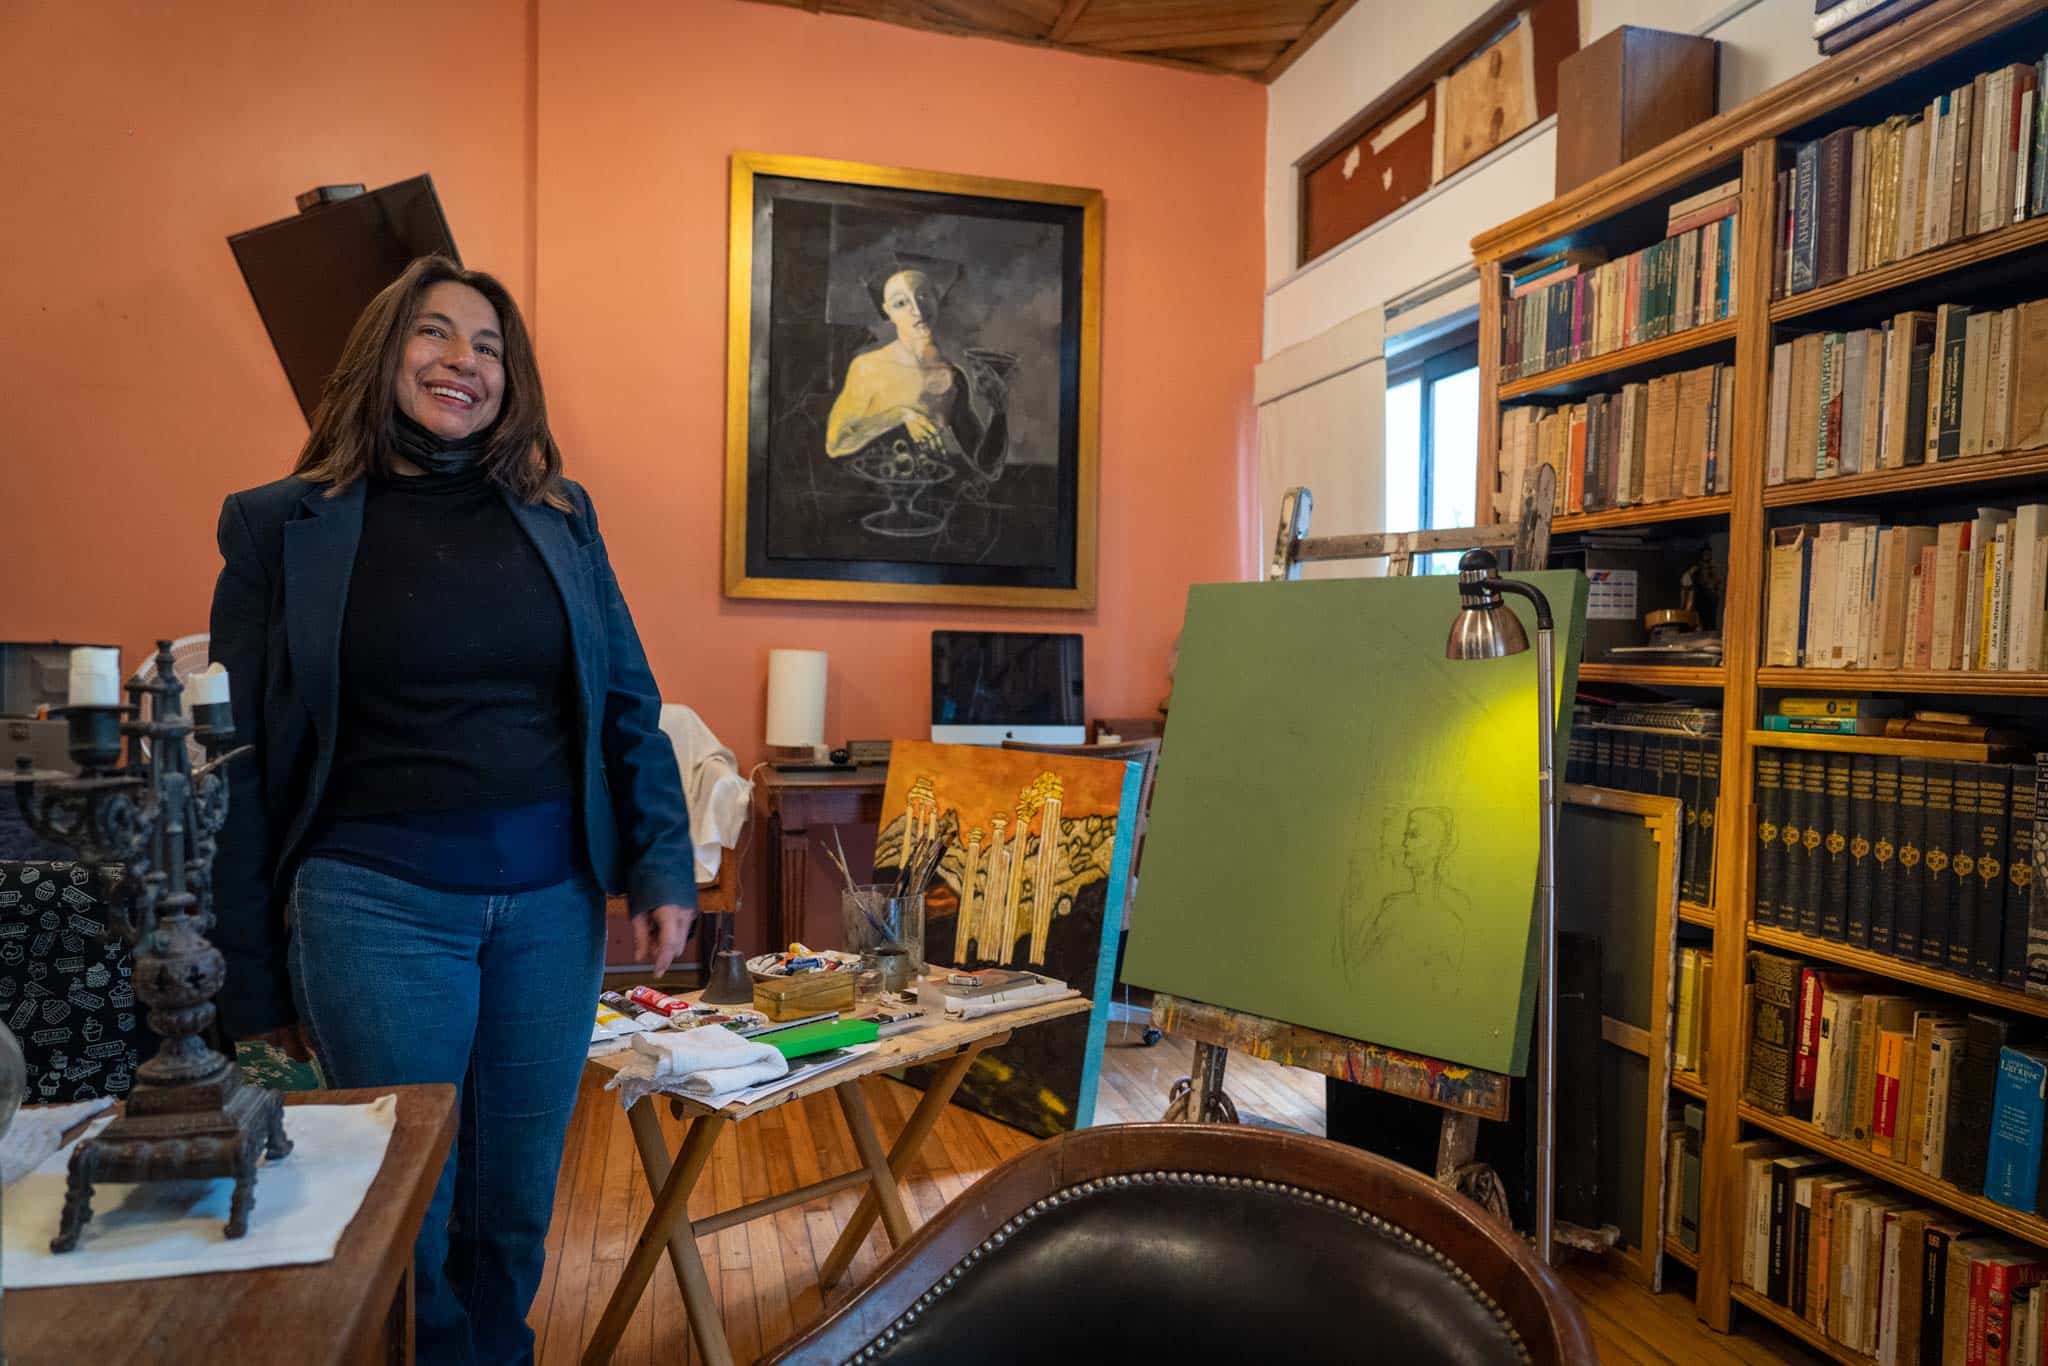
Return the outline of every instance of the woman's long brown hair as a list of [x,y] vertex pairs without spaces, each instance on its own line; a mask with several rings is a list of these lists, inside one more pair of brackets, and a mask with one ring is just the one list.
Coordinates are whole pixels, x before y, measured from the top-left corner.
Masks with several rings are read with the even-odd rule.
[[561,453],[548,427],[544,394],[531,340],[517,305],[502,283],[489,273],[464,269],[443,255],[421,256],[370,302],[352,329],[339,364],[327,380],[294,471],[301,479],[327,485],[330,496],[367,474],[389,475],[396,452],[396,373],[411,324],[429,287],[442,282],[460,283],[480,292],[497,311],[504,340],[505,393],[499,415],[489,431],[480,462],[489,476],[526,502],[544,502],[566,512],[572,507],[561,487]]

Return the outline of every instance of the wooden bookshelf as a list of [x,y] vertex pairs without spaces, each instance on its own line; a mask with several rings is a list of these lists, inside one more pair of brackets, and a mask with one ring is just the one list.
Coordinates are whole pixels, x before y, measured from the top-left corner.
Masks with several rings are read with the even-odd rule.
[[1854,735],[1839,735],[1809,732],[1784,732],[1757,728],[1749,733],[1748,741],[1752,747],[1792,750],[1832,752],[1967,762],[2013,761],[2019,751],[2010,747],[1966,742],[1951,742]]
[[[1721,413],[1730,476],[1727,495],[1555,518],[1555,533],[1632,529],[1652,540],[1725,520],[1729,551],[1721,605],[1725,660],[1719,668],[1600,663],[1580,666],[1583,683],[1714,689],[1723,709],[1715,905],[1681,908],[1685,924],[1711,924],[1716,961],[1743,964],[1754,946],[1846,967],[2025,1020],[2048,1018],[2048,1001],[1865,950],[1748,922],[1756,842],[1750,808],[1755,750],[1764,747],[1977,759],[1984,747],[1761,731],[1764,690],[1832,695],[1893,694],[1955,699],[1952,709],[1971,709],[1973,699],[2048,699],[2048,673],[1765,668],[1760,652],[1771,510],[1930,493],[1930,501],[1961,502],[1990,484],[2031,495],[2048,476],[2048,450],[2031,450],[1767,487],[1771,363],[1776,323],[1798,333],[1849,320],[1864,326],[1940,294],[1952,274],[1959,295],[2048,259],[2048,217],[2010,225],[1785,300],[1770,297],[1778,229],[1777,179],[1799,144],[1843,126],[1867,126],[1925,105],[1928,87],[1950,87],[1999,63],[2016,24],[2040,25],[2048,0],[1933,0],[1926,8],[1679,138],[1473,239],[1481,289],[1479,506],[1491,507],[1498,473],[1503,406],[1538,395],[1573,398],[1646,375],[1733,356],[1734,411]],[[1500,379],[1506,274],[1562,246],[1595,246],[1617,255],[1650,245],[1671,202],[1728,177],[1739,164],[1741,202],[1730,319],[1504,383]],[[1731,1154],[1747,1123],[1987,1225],[2048,1248],[2048,1220],[2010,1210],[1740,1102],[1747,1051],[1744,972],[1714,974],[1705,1077],[1677,1077],[1670,1090],[1705,1101],[1696,1309],[1711,1326],[1726,1330],[1739,1304],[1839,1361],[1868,1363],[1734,1280],[1742,1175]],[[2011,301],[2048,293],[2023,284]]]
[[1665,522],[1728,516],[1731,502],[1729,495],[1721,494],[1612,509],[1591,513],[1568,514],[1554,518],[1552,525],[1553,534],[1627,528]]
[[1773,322],[1789,320],[1956,272],[1974,265],[2048,244],[2048,218],[2034,218],[1922,253],[1848,277],[1824,287],[1774,300],[1768,314]]
[[1679,907],[1679,917],[1681,922],[1711,928],[1716,924],[1715,913],[1712,908],[1681,900]]
[[1672,1088],[1684,1094],[1703,1101],[1707,1098],[1707,1086],[1698,1073],[1674,1069],[1672,1076]]
[[1751,943],[1829,962],[1918,987],[2022,1014],[2048,1018],[2048,1000],[1915,962],[1778,927],[1752,924],[1747,935]]
[[1577,676],[1581,682],[1625,683],[1647,686],[1715,688],[1722,686],[1725,680],[1724,668],[1720,666],[1694,665],[1649,665],[1596,662],[1580,663]]
[[1913,1167],[1878,1156],[1863,1147],[1831,1138],[1812,1123],[1772,1113],[1743,1101],[1737,1109],[1741,1121],[1769,1131],[1929,1201],[2033,1244],[2048,1246],[2048,1221],[2037,1215],[2022,1213],[1928,1175]]
[[1845,693],[1872,693],[1959,694],[2020,697],[2048,695],[2048,673],[2007,671],[1807,669],[1772,666],[1757,669],[1756,684],[1762,688]]
[[[1767,507],[1807,505],[1908,493],[1928,489],[1974,486],[2038,478],[2048,472],[2048,448],[1979,455],[1953,460],[1841,476],[1784,483],[1767,487],[1762,498]],[[1571,519],[1555,519],[1554,530]]]
[[1734,338],[1738,320],[1733,316],[1648,342],[1629,346],[1527,376],[1499,386],[1497,398],[1504,401],[1535,395],[1705,348]]
[[1698,1253],[1684,1247],[1675,1237],[1667,1236],[1664,1248],[1665,1253],[1680,1263],[1696,1271],[1699,1265]]
[[1853,1366],[1878,1366],[1875,1359],[1834,1341],[1811,1323],[1746,1286],[1737,1285],[1731,1288],[1732,1297],[1744,1307],[1766,1319],[1777,1327],[1837,1361]]

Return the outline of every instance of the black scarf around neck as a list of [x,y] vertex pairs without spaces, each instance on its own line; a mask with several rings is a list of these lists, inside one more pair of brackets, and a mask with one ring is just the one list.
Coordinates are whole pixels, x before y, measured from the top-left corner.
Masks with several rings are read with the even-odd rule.
[[459,473],[473,466],[485,448],[485,435],[480,432],[455,440],[446,439],[427,429],[401,410],[396,413],[393,430],[397,452],[427,474],[444,476]]

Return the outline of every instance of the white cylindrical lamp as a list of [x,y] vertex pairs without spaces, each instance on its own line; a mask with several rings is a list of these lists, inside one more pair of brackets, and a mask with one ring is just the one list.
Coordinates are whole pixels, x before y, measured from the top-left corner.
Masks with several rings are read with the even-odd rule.
[[823,747],[828,658],[824,651],[793,649],[772,649],[769,655],[765,743],[771,758],[814,761]]

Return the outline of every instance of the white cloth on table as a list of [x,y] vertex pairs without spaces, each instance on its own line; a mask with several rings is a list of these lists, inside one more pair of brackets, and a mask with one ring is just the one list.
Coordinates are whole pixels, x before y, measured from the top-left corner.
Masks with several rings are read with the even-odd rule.
[[698,883],[702,885],[715,882],[725,849],[736,847],[750,809],[753,785],[741,775],[734,752],[720,742],[690,706],[664,703],[657,724],[673,744],[689,812]]
[[33,1170],[63,1145],[63,1136],[73,1126],[113,1105],[113,1097],[100,1097],[66,1104],[23,1106],[0,1139],[0,1184],[10,1185]]
[[720,1025],[708,1025],[694,1029],[633,1035],[630,1044],[634,1052],[654,1060],[653,1079],[668,1083],[685,1095],[714,1101],[722,1095],[779,1078],[788,1071],[788,1062],[781,1052],[765,1042],[744,1039]]
[[286,1158],[262,1163],[246,1235],[233,1241],[223,1236],[234,1182],[226,1178],[136,1184],[98,1182],[92,1200],[93,1213],[74,1251],[56,1255],[48,1246],[58,1230],[72,1144],[50,1156],[7,1191],[0,1269],[7,1289],[113,1282],[330,1261],[381,1167],[395,1126],[395,1094],[361,1106],[300,1105],[285,1110],[286,1130],[295,1147]]

